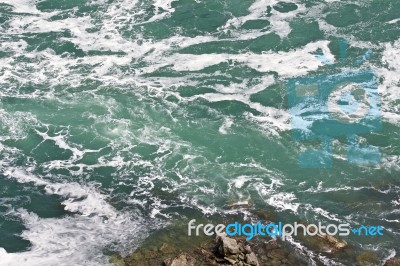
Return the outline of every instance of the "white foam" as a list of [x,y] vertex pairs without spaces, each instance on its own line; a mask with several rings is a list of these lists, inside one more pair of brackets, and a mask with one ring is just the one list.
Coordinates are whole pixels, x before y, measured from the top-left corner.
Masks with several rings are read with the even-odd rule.
[[278,0],[257,0],[248,8],[249,14],[239,17],[235,17],[228,20],[226,24],[221,29],[226,30],[233,28],[238,28],[242,25],[247,21],[252,20],[263,19],[267,19],[270,23],[270,29],[267,33],[273,32],[277,34],[282,38],[286,38],[291,31],[290,23],[291,19],[295,18],[298,14],[306,10],[305,6],[297,1],[294,1],[298,7],[296,10],[286,13],[280,13],[273,9],[271,10],[271,14],[269,17],[267,13],[267,8],[271,7],[279,2]]
[[131,220],[132,215],[119,212],[106,201],[107,197],[91,186],[82,186],[76,183],[52,183],[19,169],[10,168],[4,173],[9,177],[21,183],[32,183],[37,186],[44,186],[47,194],[58,195],[64,198],[63,204],[65,209],[76,213],[75,214],[58,218],[42,218],[23,209],[15,210],[7,214],[20,217],[27,228],[21,235],[24,239],[29,240],[32,246],[28,251],[16,253],[8,253],[0,247],[0,257],[1,265],[34,265],[103,265],[108,263],[108,258],[101,251],[106,247],[122,242],[128,250],[138,245],[146,236],[151,227],[151,223],[146,225],[139,216],[135,215],[135,220]]
[[392,200],[391,202],[393,206],[396,206],[394,207],[400,206],[400,199],[396,200]]
[[342,222],[342,220],[338,218],[336,214],[332,214],[326,210],[325,210],[321,208],[317,207],[318,208],[313,208],[313,212],[320,215],[325,218],[329,219],[329,220],[338,222]]
[[233,124],[233,120],[230,118],[226,118],[228,117],[224,118],[224,122],[223,123],[219,129],[219,131],[220,133],[225,135],[228,134],[228,130],[230,129]]
[[398,19],[394,19],[385,23],[389,24],[394,24],[400,21],[400,18],[396,18]]
[[5,134],[0,134],[0,140],[13,139],[23,139],[27,134],[27,130],[31,128],[32,126],[37,124],[38,122],[35,116],[30,113],[16,111],[18,112],[9,113],[2,109],[0,104],[0,128]]
[[146,22],[151,22],[163,19],[164,18],[174,12],[175,10],[176,9],[172,8],[172,2],[176,1],[178,0],[153,0],[153,5],[156,9],[156,14]]
[[300,242],[295,240],[292,236],[287,236],[286,239],[292,246],[294,248],[308,259],[308,264],[311,265],[318,265],[317,261],[321,262],[325,265],[338,266],[344,266],[344,264],[337,262],[330,258],[319,253],[316,253],[309,249],[301,243]]
[[383,260],[382,264],[385,265],[388,260],[396,256],[396,251],[393,249],[389,251],[389,255],[385,258]]
[[203,54],[199,55],[187,54],[175,54],[160,61],[160,59],[151,63],[162,66],[172,65],[174,70],[179,71],[197,71],[213,65],[219,64],[223,62],[228,62],[228,60],[244,64],[252,68],[262,72],[276,72],[283,77],[293,77],[300,76],[317,69],[324,64],[313,54],[318,48],[322,49],[326,58],[332,62],[335,62],[334,57],[331,53],[328,47],[329,41],[317,41],[319,42],[310,43],[303,47],[289,52],[265,52],[261,54],[249,53],[237,55],[229,54]]
[[279,131],[290,130],[290,115],[286,111],[277,108],[264,106],[258,103],[251,102],[249,95],[239,94],[226,94],[208,93],[197,96],[191,98],[193,99],[202,98],[210,102],[231,101],[236,101],[241,102],[249,106],[249,107],[262,113],[262,115],[256,116],[249,113],[246,114],[247,118],[252,119],[258,122],[269,133],[273,134],[277,136]]
[[293,213],[297,213],[300,203],[293,202],[297,199],[294,193],[281,192],[269,196],[268,200],[267,198],[267,203],[271,206],[275,207],[277,211],[285,211],[289,210],[293,212]]
[[400,124],[400,109],[396,102],[400,100],[400,92],[399,88],[400,84],[400,39],[399,39],[393,43],[386,43],[384,46],[384,51],[382,57],[382,63],[387,65],[387,67],[378,68],[376,71],[379,76],[383,78],[383,83],[379,85],[378,89],[382,98],[381,103],[381,109],[383,118],[387,121],[394,124]]
[[35,3],[37,1],[29,0],[1,0],[2,3],[10,5],[13,7],[13,11],[17,13],[37,14],[40,13],[37,9]]

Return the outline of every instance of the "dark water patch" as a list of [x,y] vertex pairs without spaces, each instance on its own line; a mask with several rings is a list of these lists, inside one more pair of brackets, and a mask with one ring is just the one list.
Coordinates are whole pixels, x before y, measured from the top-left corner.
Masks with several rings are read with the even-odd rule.
[[257,111],[253,109],[246,104],[238,101],[232,100],[222,100],[224,101],[212,102],[206,102],[204,103],[205,105],[217,110],[223,114],[226,115],[232,115],[236,116],[241,115],[245,112],[249,112],[255,114],[253,115],[257,115],[261,114]]
[[150,77],[148,78],[157,77],[172,77],[170,78],[177,77],[185,77],[187,76],[187,72],[185,71],[177,71],[171,68],[171,65],[169,65],[160,68],[153,72],[144,74],[143,77]]
[[287,109],[288,107],[287,95],[283,84],[275,84],[268,87],[264,90],[257,93],[251,95],[250,100],[253,102],[261,103],[262,105],[267,106],[274,107],[280,109]]
[[225,62],[208,67],[202,70],[201,73],[210,75],[210,77],[206,79],[199,80],[202,86],[205,86],[213,88],[217,85],[222,85],[226,87],[234,86],[236,84],[241,84],[245,80],[251,80],[247,82],[248,86],[242,89],[245,91],[253,85],[256,85],[258,80],[256,81],[252,80],[254,78],[261,78],[265,74],[246,66],[243,66],[237,63],[232,60],[228,60]]
[[40,11],[45,12],[60,11],[64,11],[50,18],[50,20],[57,20],[65,18],[65,14],[69,14],[68,17],[74,16],[77,17],[88,15],[92,15],[96,16],[96,11],[102,10],[105,11],[108,3],[109,5],[113,0],[107,0],[105,4],[98,5],[82,0],[59,0],[61,1],[43,0],[45,1],[40,1],[36,4],[36,8]]
[[[330,24],[336,27],[345,27],[351,25],[353,25],[362,21],[362,17],[360,13],[360,9],[359,5],[353,4],[348,4],[346,5],[340,6],[338,10],[334,12],[329,12],[329,13],[326,17],[326,21]],[[328,11],[329,9],[325,10]]]
[[64,0],[58,1],[44,0],[46,1],[42,1],[38,2],[36,6],[38,10],[43,11],[61,10],[65,10],[74,8],[75,7],[84,6],[86,2],[83,0]]
[[287,38],[284,39],[279,47],[280,50],[288,51],[294,48],[300,47],[312,42],[315,42],[319,40],[323,40],[325,35],[323,31],[320,30],[318,22],[316,21],[304,19],[295,19],[290,22],[291,29],[292,29]]
[[89,56],[110,56],[114,55],[121,56],[126,56],[127,54],[126,52],[120,51],[111,51],[101,50],[103,51],[95,50],[91,50],[87,52],[88,57]]
[[269,26],[270,24],[271,23],[267,20],[262,19],[258,19],[256,20],[249,20],[245,22],[242,26],[243,29],[263,29]]
[[241,54],[245,53],[247,50],[255,53],[260,53],[268,51],[286,51],[303,46],[309,43],[324,39],[325,33],[319,29],[318,22],[301,19],[297,19],[290,22],[291,29],[292,29],[287,38],[282,38],[275,33],[269,33],[252,39],[246,40],[232,41],[228,40],[214,41],[200,44],[196,44],[182,49],[178,51],[179,53],[202,54],[220,53]]
[[361,40],[366,41],[370,41],[374,43],[384,42],[396,40],[400,37],[400,33],[398,23],[387,23],[393,20],[399,18],[400,2],[398,1],[391,1],[383,2],[379,0],[364,2],[358,5],[352,4],[346,4],[341,2],[337,2],[330,6],[325,8],[323,12],[327,14],[325,20],[330,24],[340,28],[337,30],[341,33],[352,35]]
[[179,91],[180,96],[185,97],[190,97],[194,96],[208,93],[212,93],[217,92],[213,89],[208,87],[181,87],[180,86]]
[[42,51],[46,49],[52,49],[57,55],[61,55],[65,53],[74,56],[78,57],[82,57],[87,54],[75,44],[71,42],[64,39],[65,38],[71,38],[72,36],[69,31],[64,31],[62,32],[53,32],[39,33],[25,34],[23,38],[29,45],[26,51]]
[[20,252],[28,250],[31,246],[29,241],[22,239],[19,235],[25,230],[27,230],[18,216],[9,211],[21,208],[25,209],[29,212],[33,212],[41,218],[60,218],[71,213],[65,210],[61,203],[61,199],[59,196],[51,195],[46,195],[43,187],[34,187],[29,184],[21,184],[13,180],[8,179],[0,174],[1,193],[2,197],[0,200],[0,247],[3,247],[8,252]]
[[296,10],[298,7],[295,3],[287,2],[280,2],[272,7],[272,8],[281,13],[287,13]]
[[172,1],[172,6],[175,10],[171,15],[163,20],[163,23],[153,22],[135,25],[130,29],[126,30],[125,33],[127,36],[133,32],[141,32],[147,39],[148,37],[159,39],[167,38],[173,35],[177,32],[185,36],[189,36],[193,37],[205,33],[216,33],[217,28],[225,24],[230,17],[229,13],[222,11],[224,7],[223,3],[217,2],[208,3],[189,1]]
[[271,34],[264,35],[256,38],[257,39],[247,41],[246,44],[248,43],[247,48],[251,51],[257,53],[261,53],[261,52],[270,50],[274,51],[278,47],[281,42],[280,38],[277,34],[273,33],[269,33]]
[[6,58],[11,56],[12,54],[9,52],[4,51],[0,51],[0,60],[2,58]]
[[[234,0],[227,4],[218,1],[203,3],[205,2],[187,1],[173,1],[171,6],[176,10],[166,18],[160,24],[159,21],[134,25],[129,28],[125,27],[122,32],[126,37],[130,37],[134,32],[135,36],[139,32],[146,38],[161,39],[170,37],[178,33],[185,36],[190,36],[192,37],[207,33],[216,34],[220,34],[217,29],[225,24],[231,17],[243,16],[249,13],[248,9],[254,1],[246,0],[244,1]],[[140,20],[145,21],[155,14],[155,8],[149,5],[146,10],[145,14],[140,14]]]
[[12,16],[12,6],[7,4],[1,3],[0,4],[0,28],[6,28],[7,25],[6,24]]

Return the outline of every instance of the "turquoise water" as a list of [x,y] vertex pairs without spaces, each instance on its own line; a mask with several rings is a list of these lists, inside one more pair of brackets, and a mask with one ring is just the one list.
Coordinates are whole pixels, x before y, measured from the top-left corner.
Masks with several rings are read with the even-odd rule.
[[[0,265],[107,265],[109,252],[130,252],[154,232],[174,221],[197,215],[227,215],[248,210],[231,210],[229,204],[248,202],[255,208],[275,211],[281,220],[332,223],[349,223],[353,226],[378,224],[385,227],[385,237],[351,237],[345,238],[354,249],[376,251],[381,261],[399,252],[400,232],[400,145],[400,92],[400,0],[333,1],[313,0],[285,1],[270,0],[194,1],[143,1],[0,0]],[[334,137],[332,150],[333,160],[331,168],[304,169],[299,166],[299,153],[311,144],[297,141],[292,137],[293,113],[288,103],[286,81],[293,78],[346,72],[350,70],[370,69],[375,73],[380,99],[381,131],[361,135],[361,140],[380,149],[380,163],[364,165],[352,164],[347,157],[348,142],[341,137]],[[321,261],[325,264],[346,264],[346,260],[311,251],[294,239],[292,247],[309,258],[311,263]],[[342,47],[344,39],[349,44],[344,53]],[[369,50],[372,56],[362,58]]]

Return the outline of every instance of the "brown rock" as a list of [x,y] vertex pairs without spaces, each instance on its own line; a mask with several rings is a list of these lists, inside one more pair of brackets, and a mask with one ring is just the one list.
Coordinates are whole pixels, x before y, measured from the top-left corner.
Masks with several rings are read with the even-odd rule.
[[338,240],[338,239],[334,237],[329,235],[325,235],[324,238],[326,240],[337,250],[339,250],[345,248],[347,246],[347,242],[343,240]]
[[251,247],[248,245],[247,244],[244,248],[245,253],[248,254],[252,253]]
[[165,265],[168,266],[193,266],[194,264],[194,259],[184,254],[182,254],[177,257],[172,259],[168,259],[164,261]]
[[250,254],[246,254],[246,263],[248,263],[250,265],[257,266],[259,265],[258,260],[256,256],[252,251]]
[[266,249],[268,250],[277,249],[280,247],[277,241],[275,240],[272,240],[268,241]]
[[221,255],[230,256],[228,255],[238,254],[239,252],[239,247],[237,241],[234,239],[223,236],[218,237],[219,246],[219,250],[221,254]]
[[225,260],[229,263],[233,265],[235,265],[237,262],[237,260],[233,258],[228,257],[224,257]]
[[390,259],[385,262],[384,266],[400,266],[400,257],[394,257]]

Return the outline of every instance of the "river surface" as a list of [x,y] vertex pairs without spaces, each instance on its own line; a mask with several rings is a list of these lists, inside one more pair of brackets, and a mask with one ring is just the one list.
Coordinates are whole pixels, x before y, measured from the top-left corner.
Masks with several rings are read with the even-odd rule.
[[[0,0],[0,265],[107,265],[109,253],[132,251],[158,230],[178,220],[190,219],[194,214],[202,216],[227,215],[238,212],[250,215],[248,209],[235,210],[227,206],[234,204],[250,204],[252,209],[268,209],[277,213],[283,222],[304,221],[311,223],[348,223],[353,227],[364,225],[379,225],[385,228],[383,237],[367,237],[349,236],[344,239],[355,249],[375,251],[382,261],[400,251],[400,0],[367,0],[363,1],[307,0],[284,1],[272,0],[91,0]],[[373,75],[377,113],[379,128],[364,133],[356,140],[372,147],[380,156],[372,154],[366,161],[354,159],[349,152],[353,144],[338,134],[329,137],[328,161],[322,160],[316,167],[314,159],[301,159],[301,152],[319,144],[296,137],[294,131],[313,134],[323,116],[304,119],[297,106],[292,106],[287,84],[293,81],[333,75],[336,80],[356,71]],[[346,263],[338,258],[330,258],[314,252],[293,239],[293,248],[307,255],[312,263],[318,261],[328,264]]]

